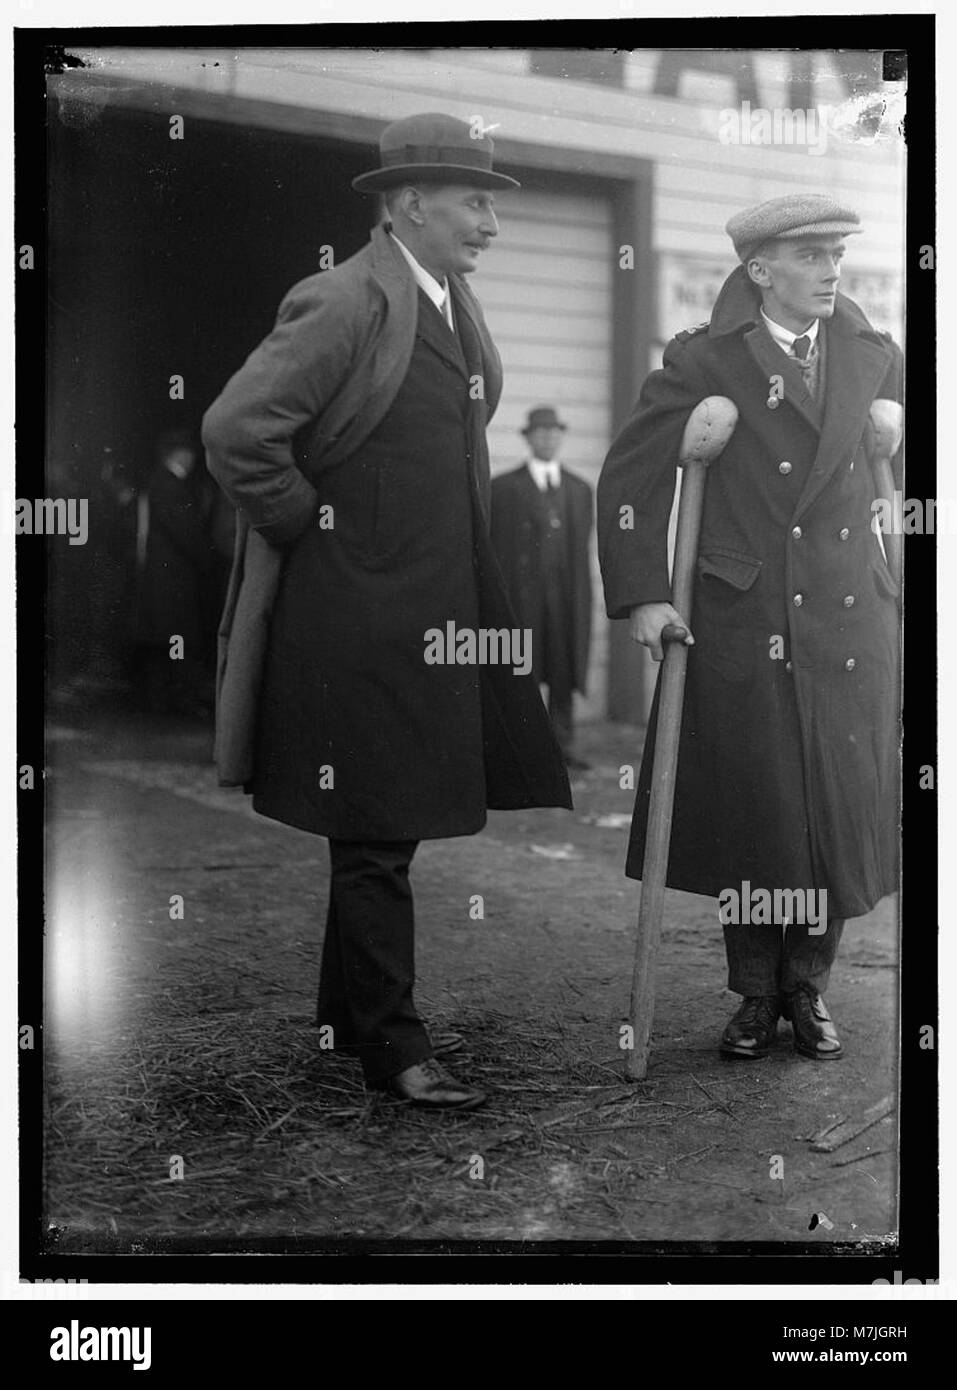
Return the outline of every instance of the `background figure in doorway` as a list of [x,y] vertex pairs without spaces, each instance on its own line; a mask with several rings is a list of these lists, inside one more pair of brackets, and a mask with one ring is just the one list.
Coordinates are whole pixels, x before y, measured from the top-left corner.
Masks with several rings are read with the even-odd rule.
[[566,426],[550,405],[532,409],[522,432],[528,443],[529,457],[517,468],[492,480],[491,534],[519,625],[532,630],[533,667],[538,681],[548,686],[548,711],[569,769],[582,770],[588,766],[574,753],[573,691],[585,692],[591,624],[592,599],[589,545],[594,513],[592,489],[587,482],[561,465],[558,456]]
[[[204,469],[198,469],[200,447],[189,430],[170,430],[157,441],[157,464],[138,502],[137,553],[138,570],[137,629],[145,703],[149,713],[206,716],[212,711],[214,639],[214,616],[222,600],[222,560],[214,539],[215,494]],[[171,654],[173,637],[181,637],[181,658]]]
[[136,639],[135,623],[137,506],[137,487],[124,461],[109,444],[103,448],[98,470],[91,490],[90,527],[91,572],[86,596],[88,661],[84,675],[84,686],[95,696],[117,699],[130,696],[132,649]]

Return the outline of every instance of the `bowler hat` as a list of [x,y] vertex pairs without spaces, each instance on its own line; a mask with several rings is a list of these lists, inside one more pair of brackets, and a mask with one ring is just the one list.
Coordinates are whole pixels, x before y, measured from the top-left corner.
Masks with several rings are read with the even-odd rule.
[[387,126],[380,136],[380,168],[361,174],[352,180],[352,187],[359,192],[380,191],[410,182],[464,183],[481,188],[519,188],[519,181],[492,170],[493,142],[483,127],[439,113],[427,113],[401,119]]
[[549,406],[541,406],[533,409],[529,412],[526,425],[520,432],[525,435],[539,428],[557,428],[563,431],[567,429],[567,425],[560,421],[554,408]]

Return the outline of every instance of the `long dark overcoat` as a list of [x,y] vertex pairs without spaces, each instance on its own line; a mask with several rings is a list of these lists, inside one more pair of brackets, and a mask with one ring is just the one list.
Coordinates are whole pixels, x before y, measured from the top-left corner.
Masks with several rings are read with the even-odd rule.
[[[535,629],[540,627],[544,606],[544,578],[542,570],[542,525],[547,524],[539,490],[526,464],[492,479],[491,536],[519,624]],[[594,511],[592,489],[584,479],[562,467],[561,503],[563,512],[565,607],[569,617],[568,642],[574,689],[585,694],[591,627],[591,573],[589,547]]]
[[[535,682],[504,665],[481,667],[481,714],[467,679],[458,701],[450,679],[458,669],[426,666],[424,634],[467,611],[453,596],[472,591],[471,622],[498,629],[516,626],[488,537],[489,474],[485,427],[501,392],[501,367],[477,301],[463,281],[451,276],[453,313],[472,360],[454,374],[456,398],[468,401],[456,459],[445,456],[456,408],[442,406],[441,443],[420,418],[412,454],[405,438],[389,451],[390,422],[409,419],[408,390],[398,404],[415,353],[429,352],[432,385],[452,383],[453,362],[422,346],[418,289],[406,260],[382,228],[375,229],[370,245],[347,262],[293,287],[280,309],[276,328],[232,379],[203,419],[208,467],[242,515],[222,635],[218,727],[221,780],[242,780],[260,810],[303,828],[342,838],[413,839],[468,833],[482,826],[487,807],[571,806],[566,773]],[[290,607],[290,590],[304,575],[313,588]],[[281,631],[269,631],[276,602],[284,604]],[[259,707],[284,725],[262,729]],[[478,758],[461,756],[478,740]],[[332,769],[332,782],[321,785],[325,765]],[[468,769],[455,787],[455,769]]]
[[[690,649],[668,876],[669,886],[714,896],[747,880],[755,888],[826,889],[829,917],[859,916],[896,887],[899,789],[899,596],[872,526],[875,482],[863,448],[868,411],[875,398],[901,399],[901,354],[890,338],[874,330],[854,302],[838,294],[834,316],[821,324],[826,337],[826,393],[823,411],[806,391],[799,367],[769,337],[743,266],[724,283],[710,324],[672,340],[606,460],[598,489],[599,548],[609,617],[624,619],[635,605],[671,600],[666,539],[682,433],[692,407],[709,394],[728,396],[740,410],[732,440],[708,473],[691,619],[696,644]],[[656,695],[641,772],[625,872],[641,878],[657,709]]]

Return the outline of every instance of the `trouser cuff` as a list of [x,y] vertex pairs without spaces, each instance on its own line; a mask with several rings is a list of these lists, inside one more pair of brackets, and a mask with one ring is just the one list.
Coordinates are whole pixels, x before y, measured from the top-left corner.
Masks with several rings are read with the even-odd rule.
[[411,1039],[399,1046],[392,1044],[373,1044],[356,1050],[361,1062],[365,1083],[372,1087],[380,1086],[403,1071],[426,1060],[434,1055],[432,1045],[424,1029],[421,1038]]

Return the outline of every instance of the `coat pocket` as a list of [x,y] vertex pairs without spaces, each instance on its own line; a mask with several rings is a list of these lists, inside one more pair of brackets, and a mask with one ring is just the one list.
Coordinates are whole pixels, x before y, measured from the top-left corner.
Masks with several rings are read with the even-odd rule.
[[742,592],[749,590],[753,585],[762,567],[762,561],[730,549],[709,546],[698,555],[697,566],[699,575],[713,577]]

